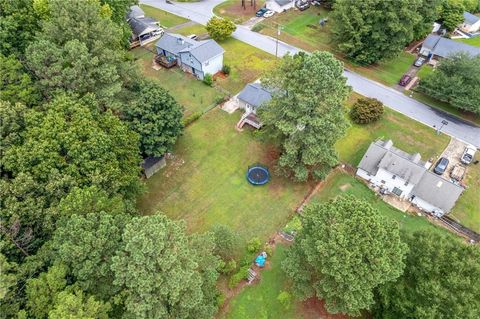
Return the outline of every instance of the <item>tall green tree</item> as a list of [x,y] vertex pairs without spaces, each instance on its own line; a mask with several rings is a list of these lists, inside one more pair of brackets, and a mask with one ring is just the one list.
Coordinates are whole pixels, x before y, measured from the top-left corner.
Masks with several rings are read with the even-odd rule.
[[212,39],[220,41],[227,39],[236,29],[236,25],[230,19],[226,18],[221,18],[214,16],[207,22],[206,29]]
[[37,38],[27,49],[27,63],[38,79],[39,86],[45,95],[52,96],[58,91],[66,91],[76,93],[82,96],[88,93],[94,93],[103,108],[118,108],[122,96],[122,88],[131,84],[132,78],[136,76],[133,64],[126,60],[121,38],[122,32],[119,26],[111,21],[109,17],[101,17],[101,4],[97,1],[49,0],[50,18],[42,23],[42,31]]
[[56,220],[61,215],[53,208],[73,189],[94,186],[103,191],[110,197],[121,195],[131,209],[134,205],[136,197],[142,189],[142,185],[138,177],[140,172],[139,163],[138,136],[133,132],[129,131],[125,124],[110,112],[101,113],[94,99],[88,97],[78,100],[76,98],[62,95],[56,98],[50,103],[45,105],[46,111],[29,110],[24,116],[25,128],[20,135],[20,143],[7,148],[2,159],[3,172],[12,178],[2,180],[0,211],[5,221],[10,225],[19,219],[22,229],[31,227],[33,237],[47,239],[53,230]]
[[417,11],[420,14],[421,18],[420,22],[414,26],[414,39],[420,39],[425,36],[432,32],[432,26],[433,22],[439,19],[441,14],[442,5],[445,0],[423,0]]
[[123,214],[118,214],[112,215],[104,211],[91,211],[83,215],[73,215],[68,218],[64,218],[56,230],[52,243],[52,249],[55,253],[54,259],[67,265],[75,278],[76,282],[83,290],[96,295],[102,299],[106,300],[114,296],[117,291],[112,285],[114,277],[111,269],[112,259],[116,252],[121,246],[121,236],[126,223],[130,220],[130,216]]
[[348,125],[345,117],[343,104],[351,90],[346,83],[346,79],[343,75],[343,65],[329,53],[317,51],[310,55],[301,53],[294,56],[287,56],[282,59],[275,70],[269,73],[262,79],[262,83],[272,91],[272,100],[261,107],[258,114],[266,129],[271,135],[279,139],[282,146],[282,152],[278,164],[283,171],[300,181],[304,181],[308,179],[310,173],[319,178],[323,178],[332,166],[337,163],[337,156],[334,146],[335,142],[343,136]]
[[108,313],[111,309],[110,304],[99,301],[96,300],[94,296],[86,296],[80,289],[76,289],[72,291],[65,290],[61,292],[56,296],[56,300],[52,310],[49,311],[48,318],[51,319],[109,319]]
[[464,19],[463,16],[463,12],[465,11],[465,7],[463,1],[448,1],[448,0],[443,3],[441,14],[441,19],[443,20],[443,24],[449,31],[453,31],[458,25],[462,23]]
[[415,34],[414,29],[423,20],[418,11],[422,4],[422,0],[405,0],[401,1],[391,0],[367,0],[363,1],[351,0],[336,0],[333,13],[333,19],[334,23],[332,29],[334,39],[338,44],[338,48],[350,59],[359,64],[371,64],[379,61],[383,59],[392,57],[399,53],[406,45],[414,39]]
[[406,245],[401,242],[398,224],[383,217],[368,202],[352,197],[343,197],[321,204],[316,203],[306,206],[302,220],[302,229],[296,237],[295,241],[282,265],[287,274],[292,280],[297,295],[302,298],[314,296],[325,301],[327,310],[331,313],[343,313],[355,316],[359,315],[361,310],[370,308],[374,304],[373,292],[376,287],[387,282],[393,281],[401,275],[404,267],[404,257],[406,250]]
[[114,284],[121,288],[124,299],[125,311],[124,318],[149,318],[211,318],[216,311],[216,299],[211,296],[216,291],[215,282],[218,275],[216,271],[219,260],[211,254],[214,247],[212,239],[207,237],[190,237],[186,235],[184,223],[171,221],[161,213],[157,215],[134,218],[125,228],[123,235],[123,247],[114,258],[112,268],[115,274]]
[[40,96],[35,84],[18,59],[13,55],[6,57],[0,54],[0,100],[7,101],[13,104],[18,103],[22,103],[31,106],[39,102]]
[[472,319],[480,317],[480,266],[480,250],[478,246],[467,245],[457,240],[436,233],[424,231],[406,235],[404,239],[410,248],[406,260],[406,268],[404,273],[397,281],[388,283],[381,287],[378,292],[378,301],[374,313],[376,318],[406,318],[429,319],[433,318]]
[[15,273],[16,267],[17,267],[16,263],[9,262],[7,258],[4,254],[0,253],[0,301],[4,300],[9,292],[10,292],[11,288],[15,286],[17,282],[17,277]]
[[150,156],[162,156],[167,152],[171,151],[177,139],[182,132],[183,127],[182,122],[182,108],[166,90],[154,82],[145,80],[136,85],[135,93],[136,99],[124,109],[124,118],[132,130],[136,132],[140,135],[140,148],[143,155]]
[[40,28],[39,24],[42,18],[35,14],[32,0],[0,0],[0,54],[5,56],[14,55],[18,57],[23,56],[26,48],[34,38],[35,34]]
[[442,60],[434,72],[422,79],[419,86],[419,90],[435,98],[449,103],[453,106],[462,110],[469,111],[480,115],[480,56],[472,57],[466,54],[459,54]]

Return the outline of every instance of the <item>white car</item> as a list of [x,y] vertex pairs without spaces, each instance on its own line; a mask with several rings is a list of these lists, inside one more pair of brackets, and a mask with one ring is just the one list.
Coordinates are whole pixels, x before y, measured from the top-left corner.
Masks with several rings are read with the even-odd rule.
[[461,157],[461,162],[468,165],[469,164],[472,162],[475,154],[476,150],[475,148],[471,146],[467,146],[464,151]]
[[272,16],[276,13],[274,11],[270,10],[266,11],[263,15],[263,17],[267,18]]

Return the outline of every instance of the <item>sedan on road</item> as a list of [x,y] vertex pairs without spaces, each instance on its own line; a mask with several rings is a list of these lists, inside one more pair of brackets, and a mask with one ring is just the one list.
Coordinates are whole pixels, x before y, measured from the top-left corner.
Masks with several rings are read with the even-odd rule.
[[260,9],[256,12],[256,16],[259,17],[265,16],[263,15],[268,11],[270,11],[266,8],[264,7]]
[[435,173],[438,175],[442,175],[446,170],[448,166],[449,162],[448,158],[442,157],[437,163],[434,169],[434,173]]

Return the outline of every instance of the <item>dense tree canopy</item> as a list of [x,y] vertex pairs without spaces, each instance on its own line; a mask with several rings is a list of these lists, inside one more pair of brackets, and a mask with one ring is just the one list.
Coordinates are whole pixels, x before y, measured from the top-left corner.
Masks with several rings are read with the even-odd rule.
[[18,59],[13,55],[6,57],[0,54],[0,100],[9,102],[13,104],[18,103],[23,103],[29,106],[36,104],[40,100],[40,96],[35,84]]
[[49,311],[48,316],[49,319],[107,319],[109,318],[108,313],[111,308],[109,303],[98,301],[92,296],[86,296],[79,288],[72,291],[61,291],[56,297],[55,303],[52,310]]
[[207,22],[206,29],[212,39],[219,41],[224,40],[230,36],[236,29],[236,25],[229,19],[225,18],[221,18],[214,16]]
[[125,60],[125,53],[121,49],[121,30],[108,18],[101,16],[101,5],[98,1],[49,0],[50,18],[42,23],[42,31],[36,39],[27,49],[26,59],[29,67],[39,79],[38,84],[45,95],[51,95],[60,90],[81,94],[94,93],[100,102],[102,107],[117,108],[123,85],[128,85],[135,73],[133,69],[134,65]]
[[442,101],[448,102],[453,106],[463,110],[472,112],[480,115],[480,56],[474,57],[464,54],[460,54],[442,60],[434,72],[422,79],[419,86],[419,90]]
[[464,19],[463,16],[463,12],[466,10],[463,1],[444,1],[441,12],[441,17],[444,25],[449,31],[453,31],[458,25],[462,23]]
[[392,0],[367,0],[363,1],[351,0],[337,0],[334,6],[333,16],[334,24],[332,29],[335,40],[338,44],[339,49],[350,59],[359,64],[371,64],[383,59],[392,57],[402,50],[408,43],[414,39],[415,34],[414,30],[419,23],[422,23],[422,18],[417,10],[422,6],[422,0],[406,0],[402,1]]
[[278,165],[287,173],[293,175],[296,180],[305,181],[311,173],[320,178],[324,177],[331,167],[337,163],[337,155],[333,145],[343,135],[348,125],[344,115],[344,102],[350,93],[350,89],[346,84],[346,79],[343,75],[343,65],[328,52],[315,52],[309,56],[303,53],[293,56],[287,56],[282,59],[275,70],[269,73],[262,79],[262,83],[272,91],[273,96],[272,100],[261,107],[258,113],[267,130],[280,140],[282,147],[282,153]]
[[427,319],[436,318],[469,319],[480,318],[480,261],[480,250],[478,246],[470,246],[449,237],[442,236],[432,232],[421,232],[411,235],[407,235],[405,239],[410,248],[406,260],[406,271],[397,281],[386,284],[379,289],[378,298],[378,305],[375,310],[375,317],[384,319],[405,318]]
[[115,274],[114,284],[121,288],[126,310],[125,317],[146,318],[152,319],[159,318],[211,318],[216,311],[215,284],[217,274],[218,259],[212,256],[213,242],[212,238],[190,238],[185,234],[185,224],[171,221],[161,214],[150,216],[134,218],[125,228],[123,235],[123,247],[114,258],[112,268]]
[[404,256],[406,249],[405,245],[401,242],[398,224],[384,218],[368,202],[351,197],[342,197],[322,204],[311,204],[305,208],[302,223],[302,228],[282,265],[288,276],[292,279],[295,290],[299,297],[305,298],[313,296],[325,300],[327,310],[331,313],[344,313],[356,316],[364,309],[368,309],[374,304],[373,292],[375,288],[384,283],[394,280],[400,276],[404,267]]
[[156,83],[151,81],[143,81],[136,86],[135,100],[124,109],[124,116],[131,129],[140,135],[140,148],[142,153],[146,156],[162,156],[171,150],[182,130],[182,111],[181,107],[170,94]]

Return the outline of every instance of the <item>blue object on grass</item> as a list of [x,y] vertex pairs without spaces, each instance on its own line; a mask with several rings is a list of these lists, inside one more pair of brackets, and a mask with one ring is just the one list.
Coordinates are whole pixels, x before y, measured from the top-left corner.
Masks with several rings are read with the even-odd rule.
[[257,256],[255,260],[255,264],[260,267],[264,267],[266,260],[266,258],[262,255],[258,255],[260,256]]
[[269,182],[270,176],[269,171],[267,167],[259,164],[256,164],[249,167],[247,171],[247,180],[253,185],[263,185]]

